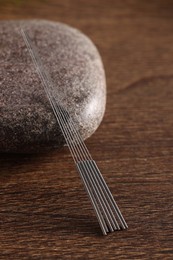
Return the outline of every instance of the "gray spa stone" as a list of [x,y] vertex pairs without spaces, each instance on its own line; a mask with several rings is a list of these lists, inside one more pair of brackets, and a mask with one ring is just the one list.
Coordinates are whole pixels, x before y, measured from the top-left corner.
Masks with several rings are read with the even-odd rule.
[[65,142],[58,125],[40,80],[24,42],[20,32],[20,24],[25,29],[36,47],[44,65],[49,73],[54,84],[53,91],[56,99],[63,108],[69,112],[82,136],[85,139],[92,135],[99,125],[102,119],[105,110],[106,94],[105,74],[100,56],[96,48],[90,40],[83,34],[79,31],[64,24],[42,20],[28,20],[24,21],[0,21],[0,110],[0,152],[43,152],[55,148],[60,148]]

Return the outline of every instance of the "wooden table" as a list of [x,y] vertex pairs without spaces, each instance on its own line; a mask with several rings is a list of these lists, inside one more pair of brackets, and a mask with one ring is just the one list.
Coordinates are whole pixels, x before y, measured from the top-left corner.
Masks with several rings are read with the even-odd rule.
[[129,230],[112,233],[106,237],[102,236],[99,227],[68,150],[55,151],[49,154],[29,155],[1,155],[0,194],[0,259],[119,259],[173,259],[173,90],[173,2],[168,0],[164,1],[106,0],[65,0],[61,1],[51,0],[38,1],[0,0],[0,19],[9,19],[41,18],[60,21],[80,29],[92,39],[97,46],[102,56],[107,76],[107,107],[104,119],[98,131],[86,142],[100,168],[129,225]]

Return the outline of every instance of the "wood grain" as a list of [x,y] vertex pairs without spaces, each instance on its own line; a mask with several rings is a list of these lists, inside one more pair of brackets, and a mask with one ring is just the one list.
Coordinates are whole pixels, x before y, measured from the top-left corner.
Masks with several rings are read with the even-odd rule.
[[173,36],[172,32],[173,24],[173,1],[142,1],[129,0],[125,1],[101,0],[86,1],[82,0],[18,1],[1,1],[0,6],[1,11],[0,19],[17,19],[40,18],[55,20],[67,23],[78,28],[88,35],[97,46],[103,58],[107,77],[107,110],[102,124],[98,130],[87,142],[88,147],[100,167],[105,178],[129,225],[128,231],[112,233],[106,237],[102,237],[97,221],[67,149],[46,154],[32,155],[1,155],[0,194],[0,259],[147,259],[173,259],[173,130]]

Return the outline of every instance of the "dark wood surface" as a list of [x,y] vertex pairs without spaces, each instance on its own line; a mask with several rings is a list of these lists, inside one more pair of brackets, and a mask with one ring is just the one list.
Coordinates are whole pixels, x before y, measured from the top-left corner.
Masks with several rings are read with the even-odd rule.
[[105,178],[129,225],[128,231],[115,232],[106,237],[102,236],[99,227],[68,150],[55,151],[49,154],[29,155],[1,155],[0,178],[0,259],[149,259],[173,259],[173,2],[168,0],[162,1],[132,1],[95,0],[91,1],[79,0],[20,1],[0,0],[0,19],[9,19],[41,18],[61,21],[78,28],[88,35],[97,46],[102,56],[107,76],[107,107],[104,119],[98,130],[87,142],[88,147],[100,167]]

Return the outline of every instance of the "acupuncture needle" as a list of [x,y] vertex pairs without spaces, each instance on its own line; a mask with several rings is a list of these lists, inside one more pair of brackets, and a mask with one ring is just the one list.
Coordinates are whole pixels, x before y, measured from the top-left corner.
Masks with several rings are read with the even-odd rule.
[[45,69],[43,65],[36,49],[30,38],[25,30],[21,27],[21,34],[34,64],[41,81],[44,89],[53,111],[62,133],[68,146],[77,169],[82,180],[87,193],[89,197],[102,231],[104,235],[115,230],[126,229],[128,228],[127,224],[108,187],[96,163],[92,158],[79,132],[76,128],[72,118],[66,108],[62,107],[56,99],[54,95],[54,85],[48,73]]

